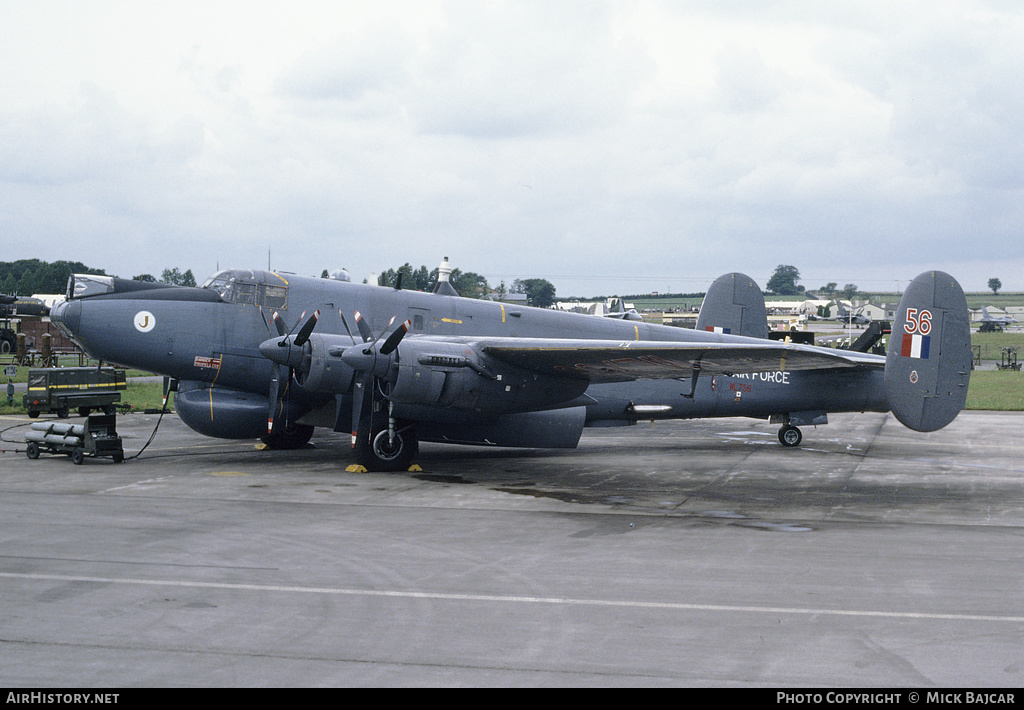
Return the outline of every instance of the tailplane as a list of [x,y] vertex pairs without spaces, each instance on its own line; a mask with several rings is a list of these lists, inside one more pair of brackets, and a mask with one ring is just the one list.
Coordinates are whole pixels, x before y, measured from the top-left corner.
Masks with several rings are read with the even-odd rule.
[[738,273],[729,273],[718,278],[710,287],[701,306],[696,325],[696,329],[760,338],[767,338],[769,333],[765,303],[762,292],[754,281],[748,276]]
[[900,302],[893,325],[889,345],[884,377],[887,396],[891,410],[898,420],[911,429],[924,432],[934,431],[948,425],[965,406],[972,360],[971,337],[966,299],[958,282],[944,272],[932,271],[920,275],[908,286]]

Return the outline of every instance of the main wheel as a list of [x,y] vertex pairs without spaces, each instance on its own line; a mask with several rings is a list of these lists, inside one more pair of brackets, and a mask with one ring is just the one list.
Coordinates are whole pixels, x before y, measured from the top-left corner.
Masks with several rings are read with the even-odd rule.
[[418,451],[418,439],[413,424],[406,422],[398,422],[393,437],[389,433],[386,420],[373,426],[366,437],[362,435],[370,423],[364,420],[359,429],[361,434],[356,439],[355,450],[358,463],[371,471],[407,471]]
[[783,446],[790,447],[798,446],[802,440],[802,434],[798,427],[790,425],[785,425],[779,430],[778,437]]
[[290,450],[302,448],[309,442],[314,431],[314,426],[308,425],[293,424],[287,427],[282,424],[275,424],[273,431],[260,437],[262,442],[272,449],[279,450]]

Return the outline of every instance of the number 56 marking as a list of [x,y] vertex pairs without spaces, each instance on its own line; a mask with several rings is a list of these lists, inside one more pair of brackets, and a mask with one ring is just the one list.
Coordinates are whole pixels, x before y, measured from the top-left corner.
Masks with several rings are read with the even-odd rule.
[[932,315],[930,311],[925,309],[908,308],[906,315],[905,332],[909,334],[929,335],[931,329]]

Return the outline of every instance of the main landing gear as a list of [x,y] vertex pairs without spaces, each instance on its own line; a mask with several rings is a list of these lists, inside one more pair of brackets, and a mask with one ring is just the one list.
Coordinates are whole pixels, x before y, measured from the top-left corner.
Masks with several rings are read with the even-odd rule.
[[780,428],[778,435],[779,440],[782,445],[786,447],[796,447],[802,442],[802,432],[795,426],[787,424]]
[[368,470],[390,472],[407,470],[418,452],[418,437],[413,423],[396,419],[392,416],[383,416],[382,412],[369,417],[365,417],[361,420],[354,443],[354,450],[358,462]]
[[314,431],[314,427],[310,425],[288,424],[275,422],[273,429],[270,433],[264,435],[260,438],[268,448],[278,450],[291,450],[303,448],[310,440]]

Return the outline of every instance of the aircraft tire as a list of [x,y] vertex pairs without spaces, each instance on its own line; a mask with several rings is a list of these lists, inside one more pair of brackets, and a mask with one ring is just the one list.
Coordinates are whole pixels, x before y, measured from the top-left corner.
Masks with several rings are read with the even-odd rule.
[[296,424],[289,428],[275,426],[273,432],[261,436],[261,440],[268,448],[276,450],[292,450],[304,447],[310,440],[314,431],[314,426]]
[[407,470],[418,452],[418,439],[414,428],[409,422],[400,422],[397,428],[394,446],[389,442],[386,421],[375,425],[366,441],[361,436],[357,440],[355,451],[358,463],[370,471],[394,472]]
[[779,429],[778,437],[781,444],[786,447],[796,447],[802,442],[802,433],[796,426],[786,425]]

